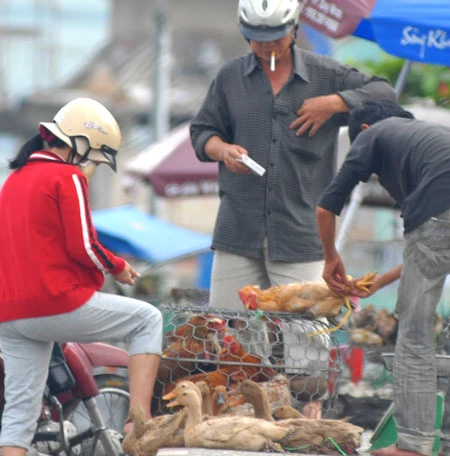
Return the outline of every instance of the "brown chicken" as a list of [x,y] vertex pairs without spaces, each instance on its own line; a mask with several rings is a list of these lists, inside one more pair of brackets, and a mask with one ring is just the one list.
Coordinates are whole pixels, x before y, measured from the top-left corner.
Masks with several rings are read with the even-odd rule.
[[306,282],[286,285],[274,286],[262,291],[259,286],[251,285],[246,286],[239,290],[238,294],[246,309],[251,310],[259,309],[264,311],[293,312],[307,312],[317,317],[325,316],[329,317],[333,317],[338,315],[344,302],[344,297],[329,289],[325,283],[321,282]]
[[357,328],[363,328],[371,331],[375,330],[377,326],[376,317],[376,310],[374,304],[368,304],[357,312],[352,313],[347,322],[345,326],[346,330],[351,330]]
[[397,320],[394,315],[384,308],[377,310],[373,304],[369,304],[357,312],[351,315],[345,328],[350,332],[350,338],[353,343],[360,345],[371,345],[376,346],[391,345],[395,344],[395,340],[397,328]]
[[377,313],[375,317],[377,333],[382,337],[384,342],[388,342],[395,343],[395,334],[397,330],[398,322],[394,314],[390,312],[386,309],[382,308]]
[[206,314],[204,315],[195,315],[190,318],[189,322],[177,328],[176,331],[168,336],[171,343],[165,348],[163,352],[158,374],[158,380],[163,383],[168,383],[195,371],[198,367],[196,362],[202,361],[206,361],[217,356],[221,353],[222,349],[218,341],[217,334],[224,330],[225,322],[220,318]]
[[[316,317],[336,317],[341,312],[341,308],[345,301],[345,297],[329,289],[325,282],[313,281],[312,282],[296,283],[271,287],[265,290],[261,290],[259,286],[253,285],[249,285],[244,287],[238,291],[239,296],[247,310],[254,310],[259,309],[264,311],[277,312],[307,312]],[[374,283],[376,277],[376,273],[370,272],[355,280],[355,286],[361,290],[368,291],[370,286]]]
[[[262,361],[260,357],[246,353],[241,345],[232,334],[228,334],[223,338],[224,347],[219,357],[219,368],[215,371],[189,375],[177,381],[189,380],[195,383],[201,381],[205,381],[213,391],[219,384],[228,387],[237,378],[242,379],[243,377],[251,379],[257,382],[266,381],[278,374],[274,369],[262,365]],[[168,392],[172,390],[173,386],[169,385],[166,391]]]
[[217,369],[217,359],[222,350],[219,340],[218,334],[224,330],[225,324],[224,320],[213,315],[205,314],[203,315],[193,315],[188,322],[180,326],[168,336],[169,345],[164,349],[160,363],[152,401],[152,413],[156,415],[166,412],[160,397],[167,391],[167,385],[173,385],[176,380],[187,375]]
[[225,321],[217,316],[209,314],[193,314],[188,322],[167,333],[166,336],[169,348],[175,343],[191,338],[200,339],[205,339],[210,338],[212,332],[220,331],[224,329],[225,325]]

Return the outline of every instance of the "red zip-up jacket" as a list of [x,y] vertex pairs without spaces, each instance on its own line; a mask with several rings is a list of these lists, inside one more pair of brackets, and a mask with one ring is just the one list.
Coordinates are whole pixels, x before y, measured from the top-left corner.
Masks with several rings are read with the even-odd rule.
[[87,180],[77,167],[67,163],[59,156],[48,151],[40,151],[32,154],[25,167],[11,173],[1,189],[0,196],[0,322],[26,318],[47,316],[69,312],[83,305],[104,284],[104,272],[118,274],[125,269],[125,261],[104,248],[99,242],[90,214]]

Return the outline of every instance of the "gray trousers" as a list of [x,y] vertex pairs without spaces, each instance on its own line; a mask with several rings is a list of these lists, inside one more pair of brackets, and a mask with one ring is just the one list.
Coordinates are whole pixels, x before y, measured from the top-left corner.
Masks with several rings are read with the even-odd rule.
[[35,433],[37,421],[41,411],[43,394],[46,383],[50,359],[54,342],[74,342],[85,343],[101,341],[129,343],[129,355],[148,353],[161,355],[162,349],[162,316],[159,310],[145,302],[126,297],[97,292],[84,305],[72,312],[48,317],[24,319],[8,322],[0,323],[0,344],[5,366],[5,394],[6,404],[3,411],[0,438],[0,446],[11,446],[28,448]]
[[[406,242],[403,254],[403,270],[398,292],[396,311],[399,321],[393,368],[394,388],[394,416],[396,421],[398,436],[397,444],[399,448],[431,456],[435,433],[434,426],[436,415],[436,392],[437,388],[435,358],[434,318],[437,305],[441,295],[446,275],[450,273],[450,210],[436,217],[431,219],[412,232],[405,236]],[[450,419],[449,415],[450,397],[447,393],[444,422],[442,429],[444,436],[443,445],[450,452]]]

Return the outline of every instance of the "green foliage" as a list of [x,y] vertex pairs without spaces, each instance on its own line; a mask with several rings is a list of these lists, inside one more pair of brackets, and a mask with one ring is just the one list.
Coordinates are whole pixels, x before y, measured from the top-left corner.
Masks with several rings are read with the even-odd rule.
[[[428,98],[432,99],[438,104],[450,108],[450,67],[417,63],[413,62],[400,101],[405,104],[415,98]],[[361,61],[363,62],[347,61],[346,63],[353,66],[366,73],[372,75],[382,76],[389,80],[394,86],[402,68],[404,60],[385,54],[381,60],[377,61]]]

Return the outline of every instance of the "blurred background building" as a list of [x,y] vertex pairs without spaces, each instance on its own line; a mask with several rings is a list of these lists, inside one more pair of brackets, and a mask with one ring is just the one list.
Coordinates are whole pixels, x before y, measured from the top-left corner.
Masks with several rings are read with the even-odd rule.
[[[230,59],[248,52],[248,45],[238,30],[236,20],[237,1],[204,0],[0,0],[0,185],[8,174],[7,160],[14,155],[21,143],[36,133],[38,123],[43,120],[51,120],[56,111],[69,100],[79,96],[92,97],[104,103],[116,116],[122,128],[124,140],[119,159],[119,170],[117,174],[101,166],[91,184],[91,199],[93,210],[130,203],[177,225],[207,234],[212,234],[218,203],[218,195],[163,198],[156,196],[149,185],[136,185],[123,173],[124,164],[170,130],[191,119],[200,107],[212,78],[221,66]],[[360,214],[351,227],[352,245],[345,248],[353,276],[368,269],[383,271],[401,261],[401,223],[398,213],[387,208],[360,207]],[[383,54],[377,46],[354,37],[331,41],[302,23],[297,39],[302,47],[321,53],[333,55],[336,59],[356,65],[363,61],[379,62]],[[383,306],[389,300],[391,308],[395,300],[396,286],[392,285],[373,298]],[[191,274],[191,265],[187,265],[187,275]]]
[[[196,222],[192,228],[210,232],[213,217],[197,217],[199,206],[195,200],[165,203],[153,198],[150,189],[139,189],[130,194],[124,191],[123,163],[170,129],[191,118],[197,111],[214,74],[229,59],[247,52],[248,45],[238,31],[236,20],[236,3],[217,0],[81,0],[0,0],[0,180],[7,174],[6,159],[14,154],[22,141],[35,134],[39,120],[50,120],[60,106],[76,96],[90,96],[104,103],[116,116],[123,131],[124,140],[119,159],[119,173],[114,177],[105,167],[100,168],[91,188],[92,205],[94,209],[132,202],[181,224]],[[302,46],[324,53],[330,53],[328,40],[309,28],[298,34]],[[203,197],[200,212],[215,214],[217,203],[216,198]]]

